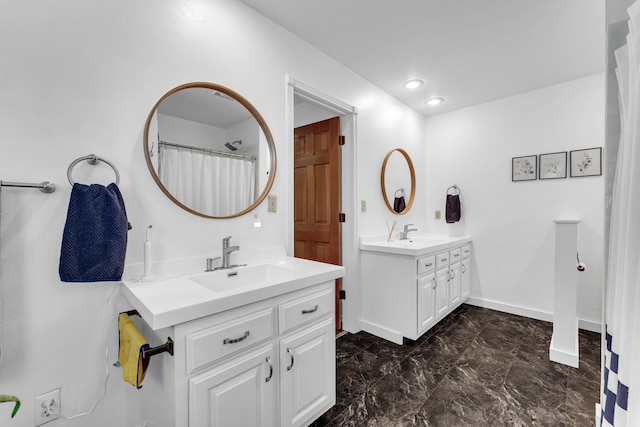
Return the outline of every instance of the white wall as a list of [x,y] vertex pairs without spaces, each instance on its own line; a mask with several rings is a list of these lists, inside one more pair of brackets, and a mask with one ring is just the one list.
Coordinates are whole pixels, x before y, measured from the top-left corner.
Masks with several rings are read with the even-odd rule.
[[[152,380],[140,391],[121,381],[121,370],[110,365],[117,359],[116,312],[129,308],[114,283],[76,284],[60,283],[57,272],[61,239],[71,187],[66,180],[67,166],[78,157],[94,153],[114,163],[121,172],[121,188],[131,224],[126,262],[130,266],[141,262],[145,226],[153,223],[153,254],[157,261],[191,256],[202,258],[218,253],[222,236],[230,234],[242,250],[284,244],[286,206],[278,205],[279,213],[268,213],[264,204],[258,208],[263,228],[253,229],[250,215],[228,220],[203,219],[181,210],[162,194],[148,172],[143,155],[143,130],[148,113],[163,94],[181,83],[204,80],[228,87],[245,96],[265,118],[274,136],[280,166],[292,151],[284,145],[286,129],[286,74],[358,109],[358,199],[367,199],[367,212],[359,216],[361,234],[385,233],[385,220],[396,219],[387,210],[380,195],[379,172],[385,152],[394,147],[405,148],[415,160],[420,192],[410,214],[401,219],[425,228],[425,170],[419,159],[425,159],[425,119],[350,71],[235,0],[208,2],[178,2],[171,0],[64,0],[53,2],[11,0],[3,3],[0,18],[0,148],[0,180],[34,182],[51,179],[59,189],[49,196],[36,190],[2,188],[2,203],[0,275],[2,307],[0,394],[17,394],[24,402],[12,426],[33,426],[33,397],[61,386],[64,416],[90,410],[103,393],[107,368],[106,394],[93,414],[70,421],[57,421],[58,426],[136,426],[156,415],[141,412],[140,396],[159,393]],[[73,170],[76,182],[108,184],[114,176],[107,166],[82,165]],[[282,201],[292,180],[290,172],[279,168],[272,192]],[[0,405],[0,424],[8,423],[11,405]],[[158,363],[152,360],[148,376],[158,375]]]
[[[511,158],[516,157],[604,146],[604,75],[601,74],[429,118],[427,122],[427,226],[430,232],[458,235],[469,234],[473,236],[472,303],[549,320],[553,307],[554,218],[576,218],[580,220],[578,247],[581,261],[587,263],[587,271],[579,275],[578,315],[585,320],[581,326],[594,328],[601,318],[601,302],[604,194],[604,180],[603,176],[520,182],[511,182]],[[435,220],[433,213],[437,208],[443,211],[447,187],[456,183],[461,188],[462,220],[454,225]]]

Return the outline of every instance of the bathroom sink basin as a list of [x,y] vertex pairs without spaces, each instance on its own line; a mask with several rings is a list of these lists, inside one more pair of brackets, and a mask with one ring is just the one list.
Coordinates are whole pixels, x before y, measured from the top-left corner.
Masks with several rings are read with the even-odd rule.
[[262,286],[271,283],[279,283],[291,279],[294,275],[293,271],[284,267],[272,264],[264,264],[262,265],[246,266],[208,272],[189,277],[189,279],[197,283],[214,292],[236,291],[244,288]]
[[466,241],[470,241],[470,237],[456,237],[433,235],[417,235],[404,240],[394,240],[390,241],[384,240],[361,240],[360,249],[368,251],[392,253],[404,255],[418,256],[438,250],[445,250],[450,247],[457,245]]

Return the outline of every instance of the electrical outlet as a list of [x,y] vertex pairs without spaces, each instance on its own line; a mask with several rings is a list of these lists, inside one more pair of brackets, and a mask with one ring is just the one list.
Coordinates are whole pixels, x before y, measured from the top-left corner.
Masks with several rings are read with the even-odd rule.
[[268,198],[268,212],[276,212],[277,210],[277,197],[274,195],[269,195]]
[[57,389],[35,397],[34,412],[34,417],[35,421],[34,426],[39,426],[54,420],[60,418],[61,410],[60,389]]
[[366,200],[361,200],[361,212],[366,212]]
[[440,210],[436,210],[434,215],[435,219],[436,220],[440,220],[441,218],[441,212]]

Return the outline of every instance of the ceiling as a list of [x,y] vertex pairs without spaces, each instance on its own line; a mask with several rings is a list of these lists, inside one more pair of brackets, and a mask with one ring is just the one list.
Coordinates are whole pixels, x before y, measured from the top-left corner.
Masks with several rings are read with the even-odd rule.
[[[427,116],[457,109],[599,73],[604,71],[605,0],[312,0],[240,0],[249,6],[324,52],[385,91]],[[422,79],[426,84],[412,92],[403,88],[402,83],[413,78]],[[444,98],[446,102],[434,107],[425,104],[426,100],[435,96]]]

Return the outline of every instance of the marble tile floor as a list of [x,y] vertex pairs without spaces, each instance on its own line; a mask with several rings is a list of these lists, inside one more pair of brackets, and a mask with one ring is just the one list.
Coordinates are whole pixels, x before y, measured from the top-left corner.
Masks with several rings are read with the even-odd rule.
[[337,404],[313,423],[312,427],[335,426],[595,426],[595,403],[599,400],[600,350],[600,334],[580,330],[580,368],[576,369],[549,361],[548,352],[552,331],[551,323],[463,304],[418,340],[397,345],[364,332],[345,335],[337,339]]

